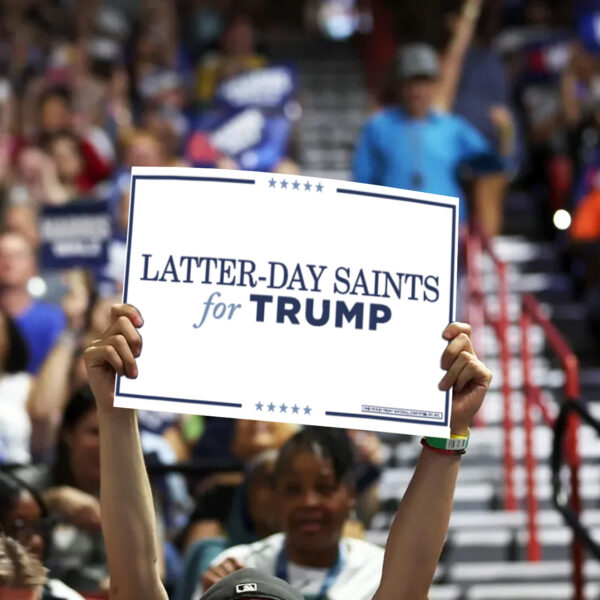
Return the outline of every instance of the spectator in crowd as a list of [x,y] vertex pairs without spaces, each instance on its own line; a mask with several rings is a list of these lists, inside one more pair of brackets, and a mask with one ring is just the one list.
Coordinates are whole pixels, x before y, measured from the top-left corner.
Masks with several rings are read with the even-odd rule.
[[[492,16],[489,6],[479,20],[482,0],[467,0],[463,3],[456,2],[446,17],[451,37],[442,55],[440,83],[435,104],[442,110],[453,111],[464,118],[486,137],[489,143],[498,148],[500,154],[514,161],[516,148],[514,119],[509,108],[510,101],[508,83],[504,65],[489,43]],[[467,167],[467,175],[475,178],[472,192],[474,212],[488,236],[492,237],[501,233],[503,218],[503,201],[509,178],[503,161],[498,158],[490,161],[474,160]]]
[[39,121],[40,137],[44,138],[63,131],[69,130],[73,125],[72,102],[72,95],[68,87],[62,86],[55,86],[47,89],[43,91],[39,99]]
[[591,115],[597,110],[600,85],[600,57],[584,47],[581,42],[575,42],[571,48],[570,59],[562,75],[561,82],[562,104],[564,120],[567,127],[574,128]]
[[[253,516],[247,504],[253,479],[257,490],[264,481],[264,471],[268,469],[270,452],[277,451],[293,434],[298,428],[292,424],[247,420],[225,421],[233,426],[233,434],[226,456],[238,460],[246,468],[247,472],[218,473],[202,483],[202,492],[198,498],[196,507],[190,518],[190,524],[187,529],[185,543],[186,547],[196,540],[225,534],[228,539],[227,545],[257,540],[257,532],[269,531],[273,532],[273,525],[264,522],[265,514],[260,506]],[[201,438],[199,448],[206,447]]]
[[264,538],[279,530],[279,525],[275,516],[275,501],[272,486],[272,475],[277,454],[275,450],[267,450],[260,453],[247,464],[244,479],[234,490],[233,497],[224,498],[219,512],[226,514],[222,522],[212,519],[198,520],[200,504],[191,516],[192,524],[191,534],[195,535],[196,541],[190,545],[184,556],[183,569],[176,587],[175,600],[190,600],[194,595],[202,576],[216,557],[228,547],[244,543],[251,543]]
[[40,106],[39,141],[47,144],[55,135],[64,141],[64,137],[69,133],[72,147],[70,151],[78,157],[79,165],[76,175],[78,189],[83,192],[88,192],[97,184],[107,178],[110,174],[114,157],[114,149],[110,140],[106,134],[92,123],[85,125],[78,126],[72,98],[73,92],[68,86],[51,87],[43,91],[39,102]]
[[[202,483],[202,491],[185,533],[184,547],[188,548],[193,541],[198,543],[189,552],[188,563],[194,562],[195,571],[202,573],[207,565],[207,560],[216,556],[218,552],[229,546],[257,541],[279,530],[280,525],[274,517],[270,489],[270,479],[277,451],[297,430],[296,426],[290,424],[248,420],[233,421],[234,433],[230,444],[232,457],[240,460],[244,466],[244,475],[234,472],[214,475]],[[351,431],[347,443],[355,448],[356,459],[352,474],[353,483],[356,493],[356,507],[345,527],[345,534],[355,537],[362,537],[364,528],[378,508],[377,483],[380,473],[378,452],[380,447],[376,433]],[[208,453],[207,446],[201,443],[200,447]],[[197,542],[208,538],[209,542]]]
[[[20,554],[26,560],[25,552],[31,555],[31,565],[36,564],[41,579],[34,582],[42,588],[41,595],[34,596],[35,600],[83,600],[82,596],[58,579],[46,577],[46,570],[41,566],[48,553],[52,521],[41,498],[14,476],[0,472],[0,529],[3,533],[0,543],[0,563],[3,563],[2,558],[3,549],[6,554],[12,545],[12,555]],[[29,587],[26,581],[20,582],[13,580],[11,585],[21,587]],[[8,582],[7,574],[0,574],[0,587]],[[16,573],[25,571],[22,564],[17,566]],[[23,549],[18,551],[16,544]]]
[[98,424],[95,405],[91,394],[85,388],[73,395],[65,409],[61,426],[59,430],[56,456],[52,465],[42,465],[18,471],[19,476],[40,493],[53,513],[58,514],[66,521],[61,528],[66,529],[68,523],[70,531],[69,543],[55,546],[52,557],[53,572],[62,580],[77,589],[92,591],[102,587],[108,575],[100,526],[98,497],[100,481]]
[[198,98],[201,103],[206,103],[211,100],[218,85],[222,80],[247,71],[264,67],[267,63],[267,58],[257,53],[256,46],[256,34],[254,26],[250,18],[244,15],[237,14],[232,18],[223,35],[220,53],[210,53],[201,61],[198,70],[197,90]]
[[63,131],[54,134],[48,139],[47,144],[48,152],[54,164],[58,180],[63,189],[63,196],[66,201],[71,201],[86,193],[90,188],[87,182],[82,181],[84,167],[83,158],[80,153],[77,137],[67,131]]
[[28,358],[28,349],[25,341],[13,319],[0,310],[0,464],[28,464],[32,458],[46,455],[54,446],[54,438],[47,433],[52,430],[52,423],[61,413],[62,405],[56,405],[44,394],[44,390],[40,389],[40,384],[26,369]]
[[593,163],[597,164],[600,157],[598,150],[598,142],[600,135],[600,38],[597,32],[596,22],[600,15],[600,8],[597,3],[581,3],[578,25],[579,39],[570,45],[567,63],[562,73],[560,83],[562,116],[567,135],[569,155],[572,161],[575,177],[579,176]]
[[528,0],[521,5],[521,18],[515,27],[504,28],[495,41],[494,47],[500,52],[507,67],[515,104],[519,109],[519,119],[527,146],[522,162],[526,168],[522,170],[523,181],[530,197],[540,200],[550,215],[558,208],[564,207],[573,183],[573,173],[566,151],[564,111],[561,106],[561,83],[562,73],[569,61],[570,48],[573,40],[573,32],[560,25],[560,10],[577,3],[562,3],[545,0]]
[[484,136],[462,118],[452,114],[442,113],[433,110],[436,87],[440,72],[438,57],[434,49],[426,44],[413,44],[400,48],[395,65],[395,71],[398,87],[399,105],[382,110],[368,121],[358,142],[354,165],[354,177],[356,181],[440,194],[461,198],[460,214],[462,223],[466,218],[466,204],[463,199],[457,172],[459,165],[465,161],[485,157],[493,160],[494,150]]
[[11,231],[16,232],[26,238],[32,248],[37,249],[40,243],[37,214],[35,207],[30,202],[24,203],[15,203],[7,206],[4,213],[3,224],[5,231]]
[[7,196],[11,205],[22,204],[30,207],[37,212],[43,205],[56,205],[65,203],[69,198],[63,186],[59,180],[55,163],[42,147],[32,144],[21,147],[17,152],[11,181]]
[[307,428],[298,433],[281,448],[274,470],[274,506],[283,531],[253,544],[233,547],[218,556],[202,579],[205,591],[234,567],[253,567],[286,580],[306,597],[346,597],[350,594],[359,600],[370,600],[378,589],[384,550],[367,542],[342,536],[344,526],[355,503],[352,448],[344,432],[331,431],[321,428]]
[[135,130],[124,142],[124,164],[127,169],[133,166],[160,166],[164,165],[167,157],[163,143],[156,135],[146,130]]
[[28,355],[26,343],[12,319],[0,310],[0,464],[11,463],[29,463],[31,456],[31,422],[28,410],[33,381],[32,377],[26,370]]
[[189,166],[181,157],[184,151],[184,140],[188,133],[189,125],[181,111],[181,107],[174,107],[158,103],[152,103],[147,107],[142,116],[142,124],[145,130],[162,142],[164,157],[163,166]]
[[183,572],[176,589],[176,600],[190,600],[195,592],[199,579],[219,553],[233,545],[254,542],[279,530],[279,525],[274,515],[271,481],[271,476],[277,451],[299,428],[295,425],[284,423],[213,418],[207,421],[204,433],[195,445],[194,457],[215,456],[237,462],[242,469],[238,471],[215,473],[204,479],[195,487],[196,505],[180,537],[180,545],[185,551]]
[[[113,408],[115,373],[134,378],[138,372],[135,357],[140,356],[142,341],[137,329],[143,325],[142,317],[133,306],[121,305],[113,309],[111,326],[85,351],[85,359],[98,409],[101,444],[101,499],[103,526],[111,574],[111,586],[114,597],[155,600],[167,598],[156,563],[157,545],[150,488],[142,457],[135,412]],[[293,531],[293,540],[284,546],[283,559],[272,563],[279,563],[287,575],[312,569],[320,571],[320,578],[331,591],[337,584],[343,587],[348,583],[335,577],[349,558],[339,551],[340,520],[351,506],[352,496],[346,482],[337,478],[345,476],[346,457],[331,445],[331,455],[323,454],[327,443],[320,440],[322,450],[317,452],[302,444],[289,443],[288,450],[280,455],[280,467],[289,467],[289,472],[276,475],[280,486],[277,492],[285,495],[285,528]],[[410,485],[401,502],[387,542],[382,577],[374,598],[378,600],[397,598],[418,598],[426,596],[437,564],[448,526],[460,460],[459,456],[437,452],[429,447],[423,449]],[[453,322],[442,334],[449,344],[442,357],[441,365],[448,371],[438,385],[442,391],[454,387],[451,430],[463,436],[482,403],[492,375],[475,356],[469,338],[469,326]],[[223,577],[239,568],[237,561],[229,560],[214,575]],[[359,582],[349,591],[344,591],[340,597],[359,597]],[[294,564],[310,552],[308,564],[300,566]],[[114,345],[116,335],[125,337],[126,344]],[[251,555],[248,560],[260,560],[260,556]],[[216,584],[225,591],[227,584]],[[297,597],[292,594],[276,598]]]
[[27,343],[29,355],[27,370],[33,374],[37,373],[47,355],[57,340],[65,325],[65,318],[61,309],[54,305],[32,298],[28,290],[28,283],[36,273],[36,263],[34,251],[29,241],[21,234],[14,232],[5,232],[0,234],[0,309],[13,318],[16,324]]

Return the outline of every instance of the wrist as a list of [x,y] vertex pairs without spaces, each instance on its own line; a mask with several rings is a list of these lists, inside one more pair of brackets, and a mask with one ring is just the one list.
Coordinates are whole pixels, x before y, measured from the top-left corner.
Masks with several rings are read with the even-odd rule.
[[455,428],[455,432],[452,432],[449,438],[442,438],[426,436],[423,438],[421,442],[423,446],[443,454],[464,454],[468,446],[470,434],[470,430],[467,428]]
[[121,423],[125,423],[133,421],[136,422],[136,411],[131,409],[125,408],[114,407],[111,401],[107,401],[101,403],[97,402],[97,411],[99,422]]
[[464,427],[451,427],[451,437],[469,437],[470,435],[470,428],[466,426]]
[[450,457],[456,457],[460,458],[460,457],[467,452],[464,450],[450,450],[436,447],[430,443],[426,437],[423,437],[420,442],[424,450],[427,450],[429,454]]
[[82,333],[76,328],[69,327],[64,329],[60,335],[59,340],[60,343],[74,349],[78,347],[81,341]]

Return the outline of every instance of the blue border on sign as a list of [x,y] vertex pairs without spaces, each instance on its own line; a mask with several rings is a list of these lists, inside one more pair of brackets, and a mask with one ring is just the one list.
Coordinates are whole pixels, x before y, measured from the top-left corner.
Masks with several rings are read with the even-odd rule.
[[[126,266],[123,293],[123,302],[127,304],[129,273],[132,233],[134,214],[136,184],[137,180],[172,180],[199,181],[223,183],[235,183],[251,185],[255,184],[255,179],[241,179],[217,177],[183,176],[169,175],[170,176],[148,175],[132,175],[129,221],[127,243],[127,249]],[[243,404],[203,400],[183,399],[177,398],[132,394],[128,394],[120,392],[121,376],[117,374],[116,381],[116,394],[123,397],[176,402],[199,404],[235,408],[241,408]]]
[[234,403],[215,401],[188,399],[177,398],[157,396],[153,396],[124,393],[120,393],[120,397],[137,398],[165,401],[171,401],[192,404],[197,404],[217,406],[240,408],[242,407],[242,403]]
[[[452,213],[452,229],[450,277],[449,323],[453,321],[455,308],[455,271],[454,267],[455,261],[456,235],[456,215],[457,209],[455,205],[428,200],[424,200],[393,195],[354,190],[342,188],[337,188],[337,193],[401,201],[451,209]],[[424,420],[376,415],[360,413],[348,413],[329,411],[324,412],[326,416],[345,418],[366,419],[423,424],[444,427],[448,426],[448,414],[450,402],[450,391],[447,390],[445,396],[445,403],[444,418],[442,422],[438,420]]]

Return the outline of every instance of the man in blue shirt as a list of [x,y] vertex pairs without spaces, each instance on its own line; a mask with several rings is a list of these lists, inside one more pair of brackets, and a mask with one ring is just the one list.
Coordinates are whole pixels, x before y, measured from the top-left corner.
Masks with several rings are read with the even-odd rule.
[[33,374],[37,373],[47,355],[65,326],[65,317],[60,307],[32,299],[27,288],[28,282],[36,273],[34,250],[27,239],[17,232],[5,232],[0,235],[0,310],[4,311],[12,317],[27,343],[29,354],[28,371]]
[[461,220],[465,220],[466,212],[457,172],[460,163],[480,157],[493,160],[494,152],[488,141],[462,117],[447,113],[437,112],[432,109],[439,70],[439,62],[435,50],[426,44],[411,44],[400,49],[395,66],[400,101],[400,105],[382,110],[368,121],[358,142],[354,166],[355,181],[439,194],[461,198],[460,212]]

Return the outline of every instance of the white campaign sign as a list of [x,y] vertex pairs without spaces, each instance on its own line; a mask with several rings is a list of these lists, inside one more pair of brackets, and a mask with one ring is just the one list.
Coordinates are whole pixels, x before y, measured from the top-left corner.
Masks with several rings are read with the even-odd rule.
[[297,176],[205,169],[133,168],[124,301],[138,307],[144,319],[142,352],[136,380],[117,377],[115,405],[123,407],[449,437],[451,395],[436,387],[443,374],[439,361],[446,344],[440,334],[455,315],[458,199],[368,185]]

